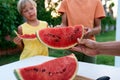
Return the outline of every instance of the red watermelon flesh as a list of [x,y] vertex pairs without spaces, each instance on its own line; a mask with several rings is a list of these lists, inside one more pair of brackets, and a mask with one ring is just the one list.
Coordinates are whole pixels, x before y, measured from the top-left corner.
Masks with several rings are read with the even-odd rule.
[[37,31],[37,36],[40,41],[47,46],[54,49],[67,49],[72,47],[76,45],[77,41],[77,38],[82,38],[84,33],[84,30],[82,25],[77,25],[79,26],[74,26],[62,27],[48,28]]
[[70,55],[54,59],[38,65],[31,66],[18,69],[15,69],[15,75],[17,76],[18,80],[73,80],[77,72],[77,68],[78,66],[76,56],[75,58],[74,54],[72,54]]
[[19,35],[20,38],[25,39],[35,39],[36,37],[36,35],[34,34],[25,34],[23,35]]
[[21,35],[19,34],[15,31],[14,31],[19,38],[24,39],[35,39],[36,38],[36,34],[25,34]]

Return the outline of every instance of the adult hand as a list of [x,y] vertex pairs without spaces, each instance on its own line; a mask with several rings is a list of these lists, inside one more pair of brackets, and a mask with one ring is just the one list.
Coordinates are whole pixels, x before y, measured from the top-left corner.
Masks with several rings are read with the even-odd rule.
[[78,40],[78,45],[74,47],[73,47],[69,50],[78,51],[76,52],[81,52],[89,56],[94,56],[98,54],[97,48],[97,44],[96,46],[97,42],[94,41],[89,39],[84,39],[80,40],[78,37],[77,42]]

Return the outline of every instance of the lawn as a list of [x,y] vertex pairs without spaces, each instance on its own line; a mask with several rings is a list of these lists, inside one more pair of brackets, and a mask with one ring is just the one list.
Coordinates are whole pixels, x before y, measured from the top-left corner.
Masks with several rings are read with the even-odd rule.
[[[102,42],[110,41],[114,41],[115,39],[115,33],[117,32],[113,31],[108,31],[110,32],[106,32],[96,36],[97,41]],[[101,55],[97,56],[97,62],[95,63],[100,64],[112,65],[113,67],[114,63],[114,56],[108,56],[104,55]]]
[[[111,31],[103,33],[102,33],[96,36],[98,42],[99,40],[99,42],[106,41],[111,41],[115,40],[115,31]],[[19,59],[19,55],[21,54],[16,53],[16,54],[1,56],[0,57],[0,65],[2,65],[7,64],[12,62],[20,60]],[[99,64],[112,65],[114,65],[114,56],[98,55],[100,56],[97,56],[97,62],[95,63]],[[50,56],[58,57],[66,55],[63,53],[63,50],[57,50],[49,49],[50,53]]]

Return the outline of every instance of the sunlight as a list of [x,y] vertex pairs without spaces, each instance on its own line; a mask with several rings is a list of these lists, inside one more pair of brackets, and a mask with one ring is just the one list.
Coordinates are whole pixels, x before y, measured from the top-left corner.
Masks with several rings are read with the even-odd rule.
[[52,2],[58,2],[58,0],[52,0]]
[[[52,17],[58,17],[59,16],[59,12],[58,14],[57,10],[59,6],[61,1],[57,0],[50,0],[52,1],[48,0],[45,0],[45,5],[46,11],[50,11],[48,10],[53,9],[51,13]],[[57,5],[56,6],[56,4],[57,4]]]
[[113,0],[113,1],[115,4],[114,8],[113,6],[114,13],[114,17],[118,16],[117,15],[117,11],[118,5],[118,0]]
[[113,11],[113,15],[116,19],[117,13],[118,0],[111,0],[105,1],[107,0],[102,0],[102,3],[104,6],[106,2],[107,11],[110,11],[108,9],[109,5],[113,2],[115,4],[113,8],[112,7]]

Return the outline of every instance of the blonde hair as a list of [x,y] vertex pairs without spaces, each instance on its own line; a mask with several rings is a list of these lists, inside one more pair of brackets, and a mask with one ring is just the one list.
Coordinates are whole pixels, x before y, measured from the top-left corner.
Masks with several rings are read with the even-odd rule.
[[37,5],[35,1],[31,0],[19,0],[18,5],[17,3],[17,8],[19,13],[22,14],[22,9],[24,9],[27,2],[31,3],[33,6],[37,7]]

